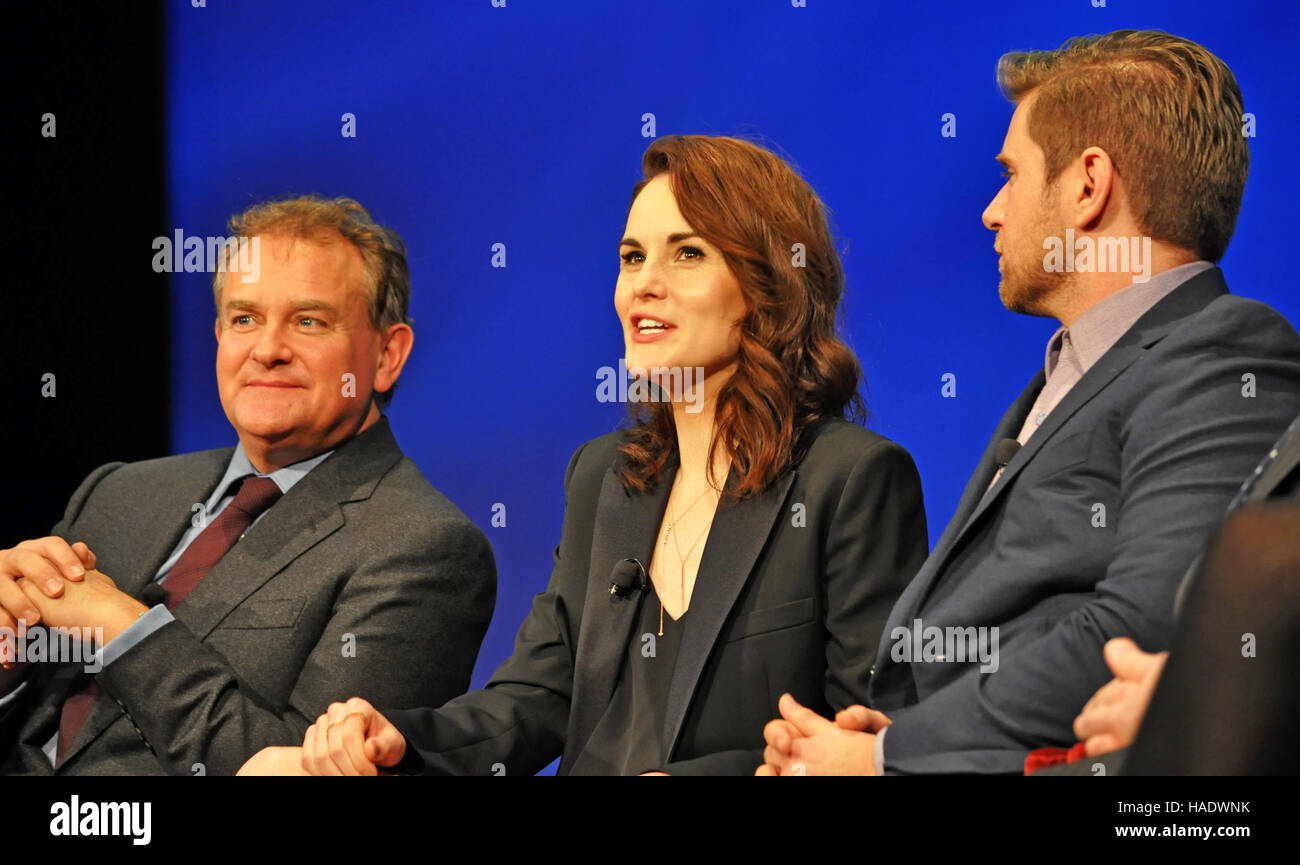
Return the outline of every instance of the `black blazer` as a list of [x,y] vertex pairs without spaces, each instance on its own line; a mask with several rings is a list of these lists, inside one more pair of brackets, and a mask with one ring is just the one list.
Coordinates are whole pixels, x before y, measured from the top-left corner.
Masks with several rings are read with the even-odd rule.
[[[849,422],[827,419],[805,432],[805,456],[761,495],[737,504],[720,506],[705,546],[670,689],[658,768],[672,774],[751,774],[762,761],[763,726],[778,714],[777,701],[784,691],[823,714],[865,701],[872,657],[892,604],[928,554],[920,480],[910,456],[899,445]],[[562,754],[559,774],[568,774],[610,702],[625,652],[640,650],[633,634],[638,599],[610,594],[611,574],[618,563],[631,556],[649,563],[677,465],[670,465],[652,494],[629,493],[616,478],[621,431],[584,444],[572,458],[566,476],[566,512],[552,577],[518,632],[513,655],[500,666],[484,689],[458,697],[437,710],[382,711],[406,737],[409,748],[397,771],[464,774],[534,774]]]

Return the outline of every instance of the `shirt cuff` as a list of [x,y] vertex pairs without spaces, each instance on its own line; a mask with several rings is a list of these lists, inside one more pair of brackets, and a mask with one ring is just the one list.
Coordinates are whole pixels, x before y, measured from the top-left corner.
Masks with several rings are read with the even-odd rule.
[[876,735],[874,746],[874,760],[877,775],[884,775],[885,765],[883,745],[885,735],[888,730],[887,726]]
[[95,663],[102,669],[110,664],[154,632],[175,620],[173,615],[164,604],[158,604],[151,608],[117,636],[96,652]]

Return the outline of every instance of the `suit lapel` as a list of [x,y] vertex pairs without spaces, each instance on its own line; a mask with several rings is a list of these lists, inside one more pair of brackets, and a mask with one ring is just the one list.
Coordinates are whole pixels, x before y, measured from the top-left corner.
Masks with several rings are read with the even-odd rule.
[[1145,350],[1147,346],[1130,344],[1125,346],[1117,345],[1105,354],[1069,391],[1066,395],[1050,412],[1042,425],[1035,430],[1026,443],[1014,456],[997,482],[979,501],[956,535],[958,539],[968,532],[979,518],[1001,495],[1015,478],[1042,449],[1050,444],[1052,437],[1084,406],[1104,390],[1120,373],[1134,362]]
[[[668,762],[680,736],[687,712],[706,664],[736,601],[747,582],[777,519],[781,516],[783,504],[797,472],[791,469],[754,499],[719,506],[703,552],[687,615],[688,623],[684,631],[669,689],[665,718],[662,760]],[[729,472],[727,489],[733,488],[737,476]]]
[[980,501],[957,535],[959,539],[999,497],[1011,482],[1075,413],[1099,394],[1119,375],[1188,316],[1197,312],[1227,290],[1220,271],[1215,268],[1200,273],[1172,291],[1139,318],[1069,391],[1009,463],[999,480]]
[[642,601],[642,592],[614,596],[610,591],[613,568],[625,558],[638,558],[648,569],[655,540],[676,471],[675,462],[665,468],[653,492],[635,495],[624,488],[612,466],[604,474],[593,530],[586,592],[574,667],[574,683],[566,737],[565,758],[558,773],[566,774],[583,749],[607,708],[624,663],[629,637]]
[[173,614],[202,641],[227,615],[292,562],[345,524],[341,504],[368,499],[382,476],[402,457],[386,418],[382,418],[374,426],[343,445],[293,486],[217,563]]
[[206,502],[225,473],[234,451],[233,447],[194,454],[195,465],[185,467],[183,476],[177,478],[172,488],[153,493],[139,516],[139,525],[147,529],[151,527],[164,527],[163,531],[151,533],[143,553],[126,574],[113,576],[123,591],[138,599],[145,586],[150,584],[163,564],[174,550],[184,532],[191,527],[195,504]]

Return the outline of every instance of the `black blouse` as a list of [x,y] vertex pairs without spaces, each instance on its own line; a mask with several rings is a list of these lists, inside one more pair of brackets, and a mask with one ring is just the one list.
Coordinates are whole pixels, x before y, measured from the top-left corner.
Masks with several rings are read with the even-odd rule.
[[598,723],[583,753],[570,772],[574,775],[634,775],[661,768],[663,764],[661,753],[669,688],[689,611],[676,621],[665,612],[663,616],[663,636],[659,636],[660,602],[652,583],[640,600],[639,624],[626,647],[619,680],[606,711]]

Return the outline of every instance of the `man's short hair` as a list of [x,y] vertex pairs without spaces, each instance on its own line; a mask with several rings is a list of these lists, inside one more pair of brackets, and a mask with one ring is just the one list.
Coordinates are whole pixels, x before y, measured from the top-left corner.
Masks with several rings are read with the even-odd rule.
[[[236,239],[257,236],[275,236],[326,242],[334,240],[331,233],[336,233],[358,250],[363,262],[366,284],[360,287],[367,294],[371,325],[381,334],[394,324],[409,324],[410,278],[404,242],[396,232],[375,222],[366,209],[353,199],[343,197],[328,199],[312,194],[259,203],[230,218],[228,225],[229,236]],[[224,255],[214,275],[213,290],[219,319],[222,287],[226,264]],[[385,393],[375,393],[375,399],[381,409],[386,408],[396,388],[396,384]],[[226,256],[233,252],[228,246]]]
[[1248,145],[1243,128],[1243,98],[1232,72],[1220,59],[1195,42],[1163,32],[1124,30],[1100,36],[1075,37],[1055,51],[1008,52],[998,63],[997,80],[1006,97],[1016,103],[1032,91],[1037,94],[1028,119],[1028,133],[1044,152],[1048,184],[1089,145],[1105,150],[1130,193],[1134,214],[1145,234],[1217,262],[1227,249],[1241,204],[1249,165]]

